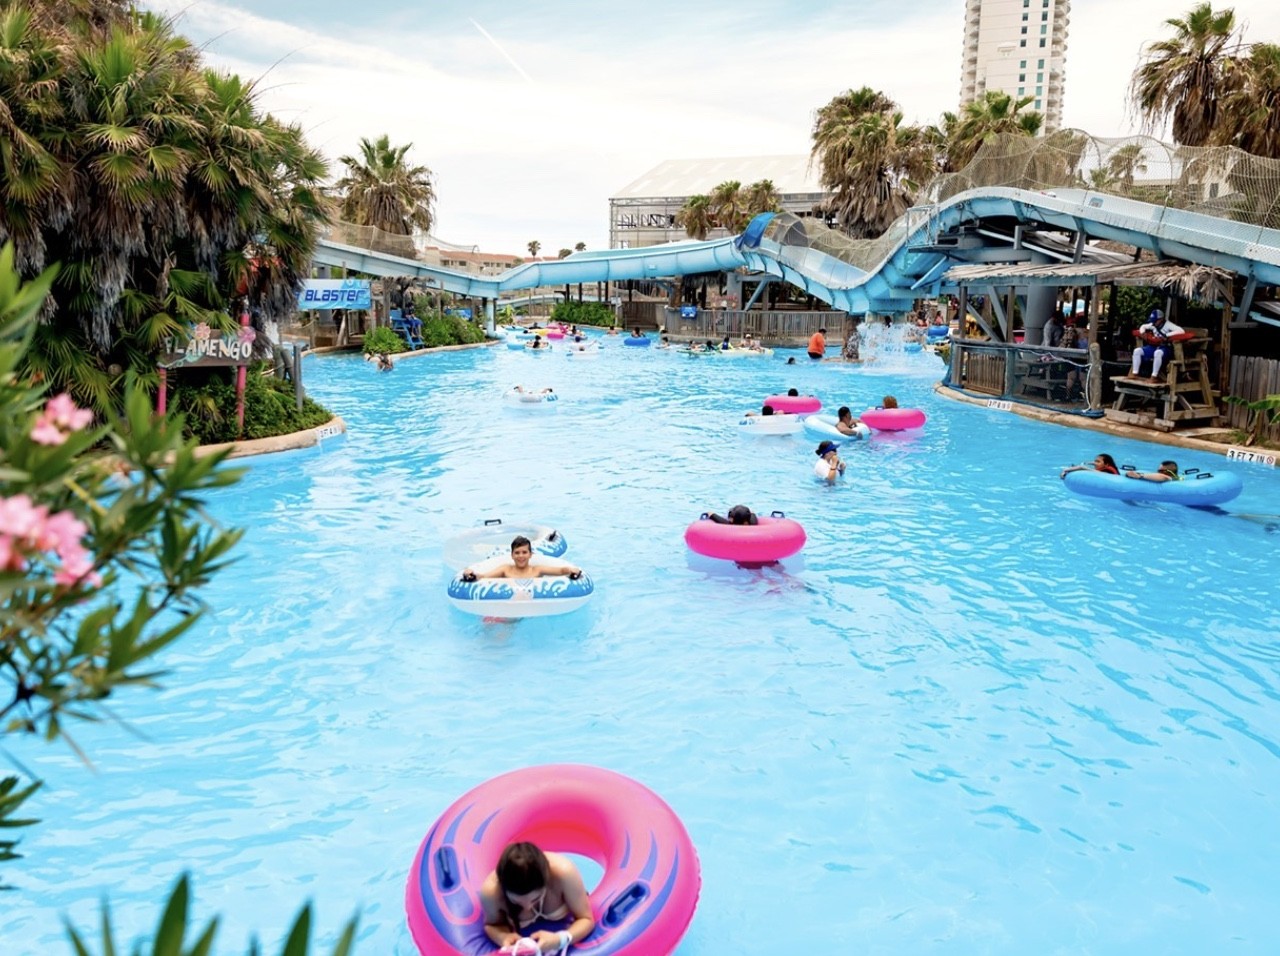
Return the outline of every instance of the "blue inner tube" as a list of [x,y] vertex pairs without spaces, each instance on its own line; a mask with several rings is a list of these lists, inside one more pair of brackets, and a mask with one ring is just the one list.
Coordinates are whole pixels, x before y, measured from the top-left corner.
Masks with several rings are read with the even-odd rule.
[[623,339],[623,345],[635,347],[649,347],[651,344],[651,339],[643,336],[639,337],[629,336]]
[[855,434],[847,435],[839,431],[836,425],[838,420],[836,416],[824,415],[809,415],[804,420],[804,432],[811,437],[819,439],[826,439],[844,443],[859,441],[870,437],[870,428],[860,422],[855,427]]
[[1220,504],[1234,499],[1242,492],[1243,484],[1239,476],[1232,473],[1193,473],[1179,481],[1153,482],[1089,470],[1068,473],[1063,480],[1068,490],[1083,496],[1131,501],[1161,502],[1186,506],[1204,506]]
[[949,326],[943,325],[932,325],[927,327],[927,335],[930,339],[947,337],[950,331]]

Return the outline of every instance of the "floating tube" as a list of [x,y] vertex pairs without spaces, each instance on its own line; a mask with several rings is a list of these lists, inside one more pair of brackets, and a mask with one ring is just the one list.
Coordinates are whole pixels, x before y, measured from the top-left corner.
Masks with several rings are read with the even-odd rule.
[[772,357],[774,353],[772,348],[751,349],[733,348],[728,350],[718,350],[717,354],[725,358],[765,358]]
[[872,431],[865,423],[859,422],[854,425],[854,434],[849,435],[840,431],[836,426],[838,420],[835,416],[825,415],[810,415],[803,419],[803,430],[807,435],[820,440],[824,439],[845,443],[863,440],[870,437]]
[[890,408],[869,409],[861,414],[860,419],[872,429],[879,431],[896,431],[919,428],[925,424],[926,416],[924,412],[918,409],[906,408]]
[[815,396],[770,395],[766,398],[762,404],[772,406],[776,411],[792,414],[808,415],[820,411],[823,403]]
[[738,430],[740,434],[756,437],[761,436],[786,435],[799,433],[802,429],[803,421],[799,415],[779,413],[769,416],[755,414],[749,417],[744,417],[739,423]]
[[639,337],[629,336],[623,339],[623,345],[635,347],[650,347],[652,343],[648,337],[642,336]]
[[526,347],[523,341],[514,337],[508,337],[506,344],[506,348],[513,350],[522,350]]
[[950,329],[948,325],[931,325],[927,327],[926,335],[930,339],[940,339],[949,337]]
[[771,517],[759,517],[757,525],[739,525],[715,523],[704,515],[689,525],[684,534],[685,541],[690,550],[705,556],[733,561],[743,564],[764,564],[776,561],[799,552],[805,544],[806,534],[801,524],[775,511]]
[[1069,491],[1084,496],[1132,501],[1159,502],[1195,507],[1221,504],[1239,496],[1243,488],[1242,480],[1234,473],[1189,472],[1179,481],[1154,482],[1089,470],[1068,472],[1063,481]]
[[[450,583],[446,592],[450,602],[461,611],[476,615],[501,618],[517,618],[551,616],[569,613],[582,607],[593,594],[594,584],[585,572],[573,579],[567,575],[552,575],[535,578],[479,578],[474,581],[464,581],[459,573]],[[500,554],[469,566],[478,573],[490,572],[510,560],[509,554]],[[559,565],[563,562],[536,554],[530,561],[531,566]]]
[[527,840],[553,852],[572,853],[591,858],[603,866],[605,875],[589,895],[596,928],[572,949],[596,956],[671,956],[694,916],[702,883],[696,849],[680,819],[657,794],[636,781],[612,771],[588,766],[562,764],[521,769],[493,778],[460,797],[434,823],[419,848],[408,877],[405,898],[409,930],[418,951],[424,955],[493,953],[495,949],[485,934],[479,890],[508,844]]
[[904,343],[903,350],[906,353],[918,353],[922,351],[923,345],[920,341],[909,341]]
[[446,566],[455,571],[460,571],[478,562],[498,556],[509,556],[511,541],[519,535],[530,539],[534,554],[552,558],[559,558],[568,550],[568,544],[565,536],[552,527],[531,523],[505,523],[500,519],[487,519],[483,526],[467,530],[451,537],[444,543],[444,558]]
[[599,346],[585,342],[581,343],[572,343],[567,346],[565,351],[566,357],[581,360],[598,358],[600,354],[601,350]]
[[503,394],[503,401],[515,408],[529,409],[554,410],[559,397],[552,391],[541,391],[519,390],[514,387]]

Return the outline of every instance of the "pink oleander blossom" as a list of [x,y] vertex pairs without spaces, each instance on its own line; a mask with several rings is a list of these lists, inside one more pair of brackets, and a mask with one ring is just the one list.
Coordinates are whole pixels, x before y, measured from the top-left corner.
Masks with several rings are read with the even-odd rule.
[[211,329],[209,325],[203,321],[194,325],[193,336],[196,340],[206,340],[210,338],[211,334]]
[[47,506],[36,506],[27,495],[16,495],[10,498],[0,498],[0,571],[22,571],[27,569],[29,557],[53,553],[60,563],[54,574],[54,583],[71,587],[81,584],[101,585],[101,578],[93,569],[92,556],[82,542],[88,527],[70,511],[61,511],[50,515]]
[[71,432],[80,430],[86,427],[92,422],[93,414],[90,410],[78,408],[69,395],[63,393],[49,400],[32,429],[31,434],[32,440],[39,444],[54,446],[64,443]]
[[257,338],[257,332],[252,327],[244,326],[239,329],[238,333],[238,337],[241,342],[252,343]]

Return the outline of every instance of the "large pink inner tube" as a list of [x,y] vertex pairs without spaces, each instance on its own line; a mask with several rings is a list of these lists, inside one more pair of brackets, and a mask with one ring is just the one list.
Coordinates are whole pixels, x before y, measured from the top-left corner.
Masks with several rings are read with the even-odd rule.
[[818,412],[822,407],[821,401],[815,396],[770,395],[764,400],[763,404],[771,406],[777,411],[792,414],[810,414]]
[[780,516],[759,518],[757,526],[721,524],[702,517],[688,526],[684,535],[687,546],[697,554],[747,564],[762,564],[779,560],[799,552],[805,544],[806,534],[799,522]]
[[406,907],[410,932],[420,953],[485,956],[498,950],[486,937],[479,889],[509,842],[529,841],[546,850],[582,855],[598,861],[606,870],[598,886],[589,894],[596,927],[588,937],[573,946],[573,952],[593,956],[670,956],[692,921],[701,885],[699,861],[686,829],[668,805],[652,791],[626,776],[597,767],[561,764],[527,768],[500,775],[474,788],[451,805],[431,828],[418,851],[407,882]]
[[919,428],[925,424],[926,416],[924,412],[918,409],[908,408],[878,408],[865,411],[859,418],[871,428],[880,431],[896,431]]

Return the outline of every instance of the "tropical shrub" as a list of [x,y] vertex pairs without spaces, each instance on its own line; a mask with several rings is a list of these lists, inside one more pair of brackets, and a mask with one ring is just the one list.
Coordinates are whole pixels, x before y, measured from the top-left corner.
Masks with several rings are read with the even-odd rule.
[[607,327],[617,324],[617,317],[613,308],[607,304],[598,302],[580,302],[568,301],[559,303],[552,310],[551,320],[569,325]]
[[455,315],[433,315],[427,317],[423,322],[422,336],[425,347],[431,348],[462,344],[474,344],[486,341],[486,334],[481,326]]
[[[126,687],[153,686],[161,675],[154,658],[198,623],[206,608],[199,593],[226,564],[241,532],[215,526],[203,510],[202,494],[235,483],[242,473],[224,466],[225,454],[198,456],[195,442],[185,437],[182,417],[156,418],[147,391],[133,384],[123,392],[120,412],[99,416],[23,375],[24,360],[57,270],[50,269],[23,286],[15,270],[13,246],[0,250],[0,741],[10,735],[34,735],[75,746],[68,728],[73,721],[106,719],[105,700]],[[154,940],[127,950],[145,956],[195,956],[211,951],[216,919],[188,947],[185,939],[188,879],[184,876],[167,900]],[[41,786],[20,769],[0,777],[0,832],[8,834],[39,821],[18,815]],[[310,907],[301,910],[285,944],[285,956],[303,956],[308,951]],[[105,903],[100,931],[104,956],[118,952]],[[18,859],[16,837],[0,838],[0,863]],[[350,952],[354,921],[340,936],[334,956]],[[88,956],[86,942],[68,926],[73,952]]]
[[263,373],[267,366],[251,366],[247,372],[244,398],[244,427],[242,433],[237,433],[234,369],[207,369],[203,378],[198,378],[201,369],[186,372],[171,383],[173,408],[183,412],[188,433],[203,445],[277,436],[316,427],[332,420],[332,413],[308,397],[304,397],[302,410],[297,409],[293,384]]
[[400,334],[385,326],[380,326],[364,334],[362,350],[366,354],[372,354],[385,353],[389,354],[407,351],[407,345],[404,339]]

